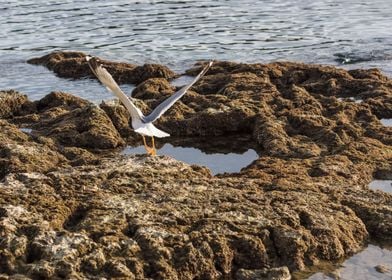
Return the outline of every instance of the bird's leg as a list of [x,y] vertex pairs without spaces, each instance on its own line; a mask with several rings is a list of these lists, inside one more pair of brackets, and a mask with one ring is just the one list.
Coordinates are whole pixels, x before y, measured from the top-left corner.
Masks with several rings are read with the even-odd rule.
[[154,138],[152,135],[152,146],[151,155],[154,156],[156,155],[156,150]]
[[151,155],[152,153],[152,149],[147,145],[144,135],[142,135],[144,146],[148,155]]

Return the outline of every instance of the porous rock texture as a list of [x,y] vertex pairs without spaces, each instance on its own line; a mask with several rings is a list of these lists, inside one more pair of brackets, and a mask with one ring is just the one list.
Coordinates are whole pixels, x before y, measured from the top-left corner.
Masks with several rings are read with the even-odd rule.
[[[331,67],[293,63],[247,64],[216,62],[207,75],[158,121],[157,126],[176,136],[184,138],[206,136],[219,147],[219,135],[255,148],[261,157],[238,173],[213,176],[205,167],[186,164],[165,156],[121,156],[115,148],[124,145],[125,141],[141,141],[129,127],[129,115],[122,105],[106,102],[98,107],[70,94],[55,92],[36,102],[29,101],[19,93],[0,92],[12,106],[1,109],[0,141],[0,278],[71,279],[290,279],[290,273],[324,261],[335,261],[359,251],[369,240],[392,241],[392,195],[379,191],[369,190],[368,183],[374,178],[390,178],[392,169],[391,128],[382,126],[379,119],[392,117],[392,81],[375,69],[348,71]],[[176,90],[165,78],[151,78],[139,84],[134,93],[135,101],[145,113]],[[186,72],[193,76],[202,68],[202,63]],[[33,128],[31,133],[19,131],[19,127]],[[348,97],[362,98],[359,104]]]
[[[85,58],[87,54],[82,52],[68,51],[57,51],[44,56],[30,59],[27,62],[31,64],[42,65],[55,72],[59,77],[72,78],[78,78],[91,77],[95,78],[89,67]],[[139,66],[127,63],[113,62],[105,60],[101,60],[101,62],[110,72],[119,83],[135,83],[137,84],[151,78],[160,78],[160,77],[168,79],[175,77],[175,73],[165,66],[157,64],[146,64],[142,66]]]

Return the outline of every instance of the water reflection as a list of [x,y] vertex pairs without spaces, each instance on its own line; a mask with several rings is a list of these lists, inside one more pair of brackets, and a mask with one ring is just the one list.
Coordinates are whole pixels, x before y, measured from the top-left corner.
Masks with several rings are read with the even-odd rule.
[[[388,280],[392,279],[392,252],[391,248],[384,248],[374,245],[369,245],[366,249],[356,254],[338,266],[326,268],[327,272],[318,272],[309,277],[308,280],[324,280],[329,279],[354,280]],[[385,272],[383,273],[380,272],[382,267]]]
[[175,79],[174,79],[170,82],[173,86],[180,87],[189,84],[195,77],[190,76],[186,75],[183,75],[179,77]]
[[[167,155],[184,162],[208,167],[211,171],[211,173],[215,175],[219,173],[230,172],[228,173],[239,172],[243,167],[247,166],[259,157],[255,150],[249,149],[242,153],[206,153],[199,149],[191,147],[172,146],[174,145],[167,143],[157,150],[157,155]],[[128,147],[123,150],[122,154],[145,154],[145,150],[143,146],[138,146],[136,147]]]
[[384,126],[391,127],[392,125],[392,119],[380,119],[380,121]]
[[369,184],[369,188],[375,190],[380,190],[388,193],[392,193],[392,180],[374,180]]
[[338,97],[337,99],[340,101],[344,101],[348,99],[348,100],[353,101],[353,102],[358,104],[363,102],[363,99],[358,98],[354,97]]
[[32,129],[30,128],[20,128],[21,131],[27,133],[27,134],[31,134],[32,133]]

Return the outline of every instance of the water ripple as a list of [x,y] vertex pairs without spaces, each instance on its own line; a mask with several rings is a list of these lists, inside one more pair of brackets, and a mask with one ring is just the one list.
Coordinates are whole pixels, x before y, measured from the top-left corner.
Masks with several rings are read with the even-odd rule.
[[[0,63],[9,57],[20,60],[42,55],[55,50],[78,50],[103,56],[109,59],[124,60],[137,64],[150,63],[162,63],[180,72],[200,59],[214,59],[253,62],[281,60],[292,60],[317,63],[342,64],[346,67],[379,67],[391,76],[392,40],[390,34],[392,7],[389,0],[334,0],[278,1],[246,0],[242,1],[226,0],[143,1],[113,0],[107,1],[71,0],[65,1],[12,0],[2,2],[0,9]],[[38,70],[22,64],[12,65],[0,78],[2,88],[15,86],[14,80],[21,82],[18,77],[22,73],[29,75]],[[30,92],[34,92],[34,84],[30,83]],[[24,88],[30,81],[24,81]],[[59,82],[53,77],[53,83]]]

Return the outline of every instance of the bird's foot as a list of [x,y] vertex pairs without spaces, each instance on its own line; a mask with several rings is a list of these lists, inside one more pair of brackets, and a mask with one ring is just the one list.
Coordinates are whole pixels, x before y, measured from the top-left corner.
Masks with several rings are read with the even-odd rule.
[[156,151],[155,149],[151,147],[145,146],[146,151],[149,156],[156,156]]
[[152,145],[154,146],[150,147],[148,146],[146,142],[145,138],[142,134],[143,139],[143,143],[146,150],[147,154],[152,156],[156,156],[156,151],[154,139],[152,136]]

